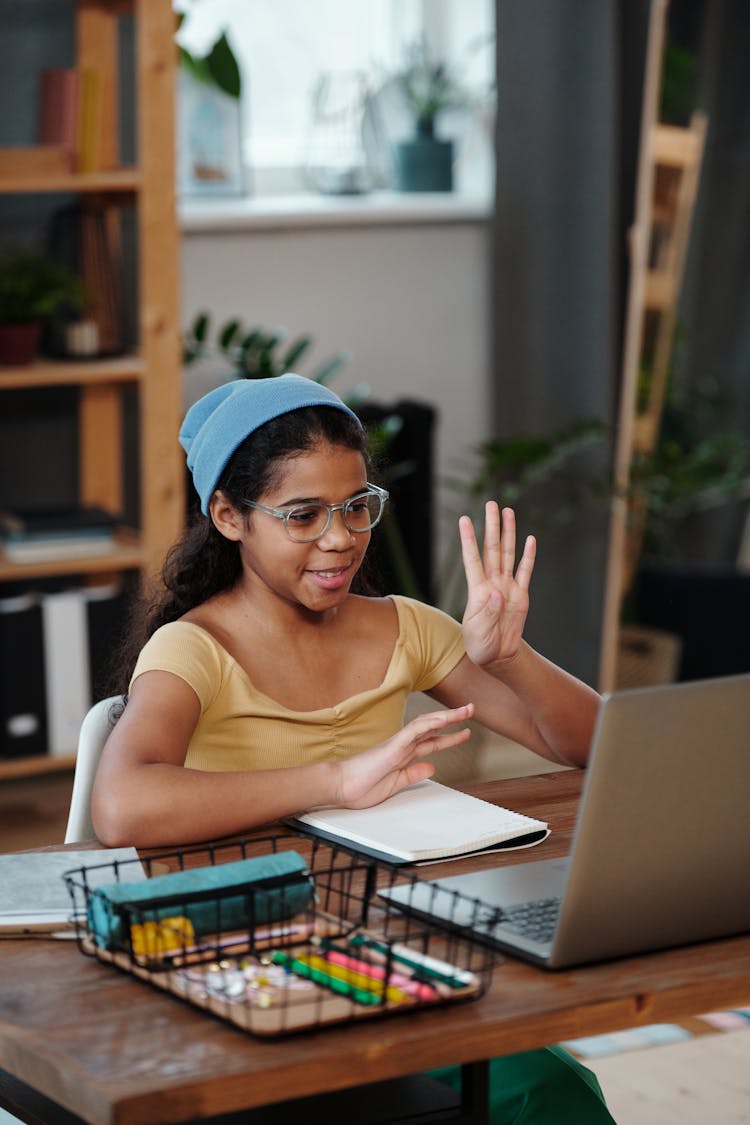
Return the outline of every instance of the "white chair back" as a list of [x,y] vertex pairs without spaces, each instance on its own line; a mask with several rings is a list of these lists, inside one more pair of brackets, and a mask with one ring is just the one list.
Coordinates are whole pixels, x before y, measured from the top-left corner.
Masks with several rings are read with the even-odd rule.
[[104,699],[93,705],[84,718],[80,730],[70,808],[65,837],[65,844],[97,840],[91,818],[91,796],[96,769],[105,743],[120,714],[124,696],[113,696]]

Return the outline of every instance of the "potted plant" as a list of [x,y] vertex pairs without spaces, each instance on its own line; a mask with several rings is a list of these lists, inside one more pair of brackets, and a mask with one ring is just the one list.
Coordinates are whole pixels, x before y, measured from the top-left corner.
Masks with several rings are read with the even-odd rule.
[[424,45],[418,44],[410,48],[405,66],[396,77],[403,101],[413,121],[414,136],[395,145],[395,176],[397,189],[404,191],[451,191],[453,187],[453,141],[436,137],[436,124],[441,113],[452,108],[460,108],[468,105],[468,96],[444,62],[432,59]]
[[79,308],[83,298],[83,286],[81,280],[65,266],[47,257],[27,251],[7,250],[0,258],[0,364],[17,366],[30,363],[38,352],[42,330],[66,306],[72,311]]

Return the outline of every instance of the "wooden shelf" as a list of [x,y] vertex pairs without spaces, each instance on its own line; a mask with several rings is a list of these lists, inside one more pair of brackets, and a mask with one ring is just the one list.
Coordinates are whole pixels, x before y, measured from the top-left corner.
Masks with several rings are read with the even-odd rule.
[[18,779],[35,776],[46,775],[51,773],[69,771],[74,769],[76,756],[72,751],[70,755],[53,756],[49,755],[30,756],[25,758],[5,759],[0,759],[0,781]]
[[59,172],[42,176],[37,173],[27,173],[21,172],[6,174],[0,173],[0,193],[9,194],[23,194],[30,193],[45,194],[61,192],[75,194],[95,193],[116,194],[138,192],[142,186],[142,175],[138,168],[123,168],[111,171],[101,171],[93,173],[77,173]]
[[[12,195],[66,194],[84,201],[81,210],[97,218],[95,243],[90,240],[77,266],[85,285],[117,307],[132,288],[137,302],[132,318],[133,354],[67,362],[41,359],[27,367],[0,367],[0,411],[2,391],[33,391],[43,415],[49,390],[65,386],[77,388],[77,502],[116,513],[125,512],[129,479],[138,480],[137,532],[121,531],[112,550],[69,558],[14,563],[0,550],[0,584],[21,583],[33,589],[38,580],[63,576],[87,577],[126,574],[148,581],[185,524],[185,469],[177,435],[183,410],[180,343],[179,240],[175,198],[174,110],[177,51],[172,0],[76,0],[70,5],[76,67],[96,72],[99,90],[94,143],[84,166],[99,169],[82,173],[70,171],[70,155],[57,144],[0,149],[0,202]],[[70,755],[0,759],[0,779],[31,776],[73,768],[75,758],[66,733],[61,742]],[[137,147],[134,166],[120,166],[122,96],[130,98]],[[116,348],[126,327],[104,301],[91,300],[114,341],[100,334],[101,347]],[[121,12],[132,13],[133,52],[122,50]],[[100,289],[102,248],[119,283]],[[34,501],[45,507],[44,484],[37,484]],[[124,202],[133,207],[134,223],[126,221]],[[120,66],[132,56],[132,67],[121,77]],[[132,433],[130,407],[139,432]]]
[[38,388],[67,385],[85,386],[140,381],[145,375],[145,363],[138,354],[131,354],[107,359],[94,359],[90,361],[67,361],[39,360],[26,367],[0,367],[0,389],[23,388]]
[[73,558],[40,560],[32,562],[15,562],[9,559],[0,548],[0,582],[5,582],[73,574],[109,573],[142,568],[144,560],[144,552],[139,535],[124,531],[118,534],[115,544],[111,551],[101,554],[88,554]]

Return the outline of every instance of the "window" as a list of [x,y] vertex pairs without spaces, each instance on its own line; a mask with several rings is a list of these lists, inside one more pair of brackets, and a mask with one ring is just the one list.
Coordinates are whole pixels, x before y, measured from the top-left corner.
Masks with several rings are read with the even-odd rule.
[[[175,0],[175,8],[186,15],[177,38],[186,49],[201,57],[225,30],[239,64],[243,82],[242,105],[243,156],[250,190],[256,195],[309,189],[304,173],[315,131],[313,104],[316,91],[321,95],[321,79],[327,76],[329,104],[348,97],[350,113],[355,114],[357,92],[365,92],[368,109],[378,102],[390,76],[403,65],[410,45],[424,41],[432,58],[444,60],[475,97],[474,110],[454,126],[461,132],[460,145],[476,149],[474,171],[486,179],[491,158],[491,111],[494,69],[494,4],[486,0],[278,0]],[[389,186],[383,151],[368,155],[377,166],[376,186]],[[391,120],[379,140],[380,145],[391,141],[401,124]]]

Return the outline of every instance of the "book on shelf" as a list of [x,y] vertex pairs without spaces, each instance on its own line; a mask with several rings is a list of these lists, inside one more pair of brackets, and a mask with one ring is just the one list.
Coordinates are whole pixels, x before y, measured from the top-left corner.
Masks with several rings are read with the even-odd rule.
[[92,506],[73,506],[53,509],[7,509],[0,512],[0,542],[8,559],[19,563],[73,558],[93,554],[106,554],[113,549],[118,521],[117,517],[104,509]]
[[56,146],[65,151],[68,171],[91,173],[101,169],[105,126],[103,96],[103,77],[98,67],[47,67],[40,72],[38,87],[37,137],[41,146]]
[[289,820],[295,828],[393,864],[434,862],[490,851],[527,847],[539,843],[549,835],[549,826],[544,822],[493,804],[428,779],[408,787],[378,805],[366,809],[318,808]]
[[102,137],[104,125],[103,116],[102,85],[102,75],[99,69],[92,67],[81,67],[79,73],[79,103],[77,120],[78,126],[77,146],[78,158],[78,170],[86,174],[100,170],[102,163]]
[[44,68],[39,77],[39,96],[37,136],[41,145],[61,145],[67,153],[67,165],[69,171],[74,171],[77,163],[79,122],[79,77],[78,70],[72,67]]

